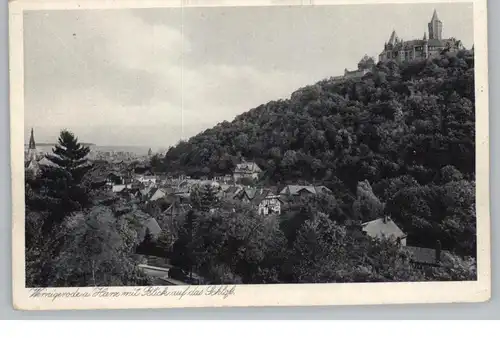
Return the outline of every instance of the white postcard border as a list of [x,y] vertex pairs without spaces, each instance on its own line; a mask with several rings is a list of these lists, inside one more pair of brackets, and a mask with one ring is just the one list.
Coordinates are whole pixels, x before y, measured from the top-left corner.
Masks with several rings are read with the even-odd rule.
[[[55,288],[43,289],[45,293],[55,292],[59,294],[69,292],[90,293],[89,297],[32,297],[34,289],[25,288],[24,217],[24,128],[23,11],[41,9],[81,9],[214,6],[239,6],[322,5],[392,3],[415,3],[419,1],[395,0],[391,1],[375,0],[365,0],[343,1],[339,0],[295,1],[249,0],[170,0],[76,1],[72,0],[34,1],[16,0],[9,3],[9,38],[10,56],[9,60],[10,90],[12,203],[13,275],[13,301],[15,309],[26,310],[101,309],[143,308],[278,306],[297,306],[427,303],[477,302],[489,300],[491,292],[490,222],[489,181],[489,126],[487,21],[486,0],[456,1],[425,1],[426,3],[451,2],[463,2],[474,3],[475,89],[476,93],[476,178],[477,247],[478,281],[462,282],[371,283],[247,285],[237,285],[233,293],[226,297],[209,286],[190,286],[184,295],[154,295],[153,289],[130,287],[108,287],[106,292],[128,292],[140,294],[142,296],[116,296],[104,297],[94,288]],[[166,288],[171,292],[181,292],[189,286],[168,286],[157,289],[159,293]],[[189,291],[200,291],[202,296],[190,296]]]

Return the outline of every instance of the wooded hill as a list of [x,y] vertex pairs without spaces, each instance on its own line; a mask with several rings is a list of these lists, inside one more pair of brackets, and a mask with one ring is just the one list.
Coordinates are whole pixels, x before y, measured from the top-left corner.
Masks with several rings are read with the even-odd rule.
[[[465,254],[475,255],[475,132],[474,51],[461,51],[456,54],[444,54],[439,58],[399,64],[392,61],[377,64],[373,71],[360,79],[350,79],[340,83],[329,78],[296,91],[286,100],[271,101],[238,116],[231,122],[223,122],[169,149],[164,158],[153,157],[152,164],[155,170],[198,176],[212,176],[230,173],[241,158],[252,159],[265,171],[259,183],[264,184],[308,183],[320,182],[332,190],[346,217],[365,221],[384,213],[390,213],[411,239],[422,246],[433,247],[436,238],[442,240],[444,248]],[[353,207],[366,189],[358,185],[367,181],[375,202]]]

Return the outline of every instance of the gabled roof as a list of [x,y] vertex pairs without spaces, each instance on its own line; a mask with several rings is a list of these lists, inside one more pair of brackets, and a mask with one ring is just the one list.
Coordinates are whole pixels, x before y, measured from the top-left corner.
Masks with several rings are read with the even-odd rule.
[[166,193],[163,189],[159,188],[155,189],[152,189],[150,193],[150,200],[153,201],[161,198],[165,196],[166,194]]
[[58,165],[50,160],[44,156],[38,162],[39,165],[55,167],[58,167]]
[[39,168],[38,162],[35,160],[33,159],[25,163],[25,168],[32,170],[33,170],[37,171]]
[[363,231],[365,231],[370,237],[375,238],[388,238],[393,236],[401,239],[406,237],[406,235],[390,218],[384,219],[386,218],[380,218],[375,220],[368,222],[362,224]]
[[280,196],[276,194],[270,189],[260,189],[262,190],[258,190],[253,200],[251,201],[255,203],[255,204],[259,204],[266,199],[277,199],[281,201]]
[[235,172],[236,173],[240,172],[249,173],[257,173],[262,171],[260,167],[254,162],[243,162],[241,163],[236,165]]
[[250,188],[246,188],[243,190],[246,195],[247,195],[249,199],[253,199],[255,197],[257,190],[255,189]]
[[315,194],[325,192],[330,192],[332,191],[325,186],[315,186],[293,185],[288,185],[279,193],[282,194],[297,195],[304,191],[304,190],[310,193]]
[[252,188],[245,188],[238,191],[234,194],[234,198],[241,199],[242,199],[246,196],[249,200],[251,200],[255,197],[256,191],[256,189]]

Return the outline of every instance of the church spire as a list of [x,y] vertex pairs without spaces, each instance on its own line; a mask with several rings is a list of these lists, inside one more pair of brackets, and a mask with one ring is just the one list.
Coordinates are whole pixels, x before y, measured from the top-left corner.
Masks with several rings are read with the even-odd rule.
[[36,146],[34,138],[34,132],[32,127],[31,129],[31,133],[29,142],[29,146],[28,149],[36,150]]
[[27,160],[34,163],[36,160],[37,155],[36,146],[34,138],[34,132],[32,127],[31,131],[31,135],[30,136],[28,149],[27,156]]

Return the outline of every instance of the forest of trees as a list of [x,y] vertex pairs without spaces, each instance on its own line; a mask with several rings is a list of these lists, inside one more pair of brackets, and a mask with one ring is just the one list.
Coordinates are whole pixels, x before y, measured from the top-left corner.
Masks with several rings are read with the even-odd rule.
[[289,99],[270,102],[237,116],[233,122],[223,122],[169,149],[164,158],[154,158],[152,163],[156,170],[187,174],[192,176],[228,174],[242,158],[252,159],[265,171],[259,184],[270,185],[316,183],[320,182],[332,190],[341,211],[332,221],[353,220],[368,221],[385,213],[390,215],[408,236],[409,244],[434,248],[437,239],[441,241],[443,248],[465,256],[476,256],[475,177],[475,127],[474,60],[473,51],[464,50],[455,54],[447,53],[438,58],[399,64],[395,62],[379,63],[372,72],[359,79],[350,79],[340,83],[327,79],[294,92]]

